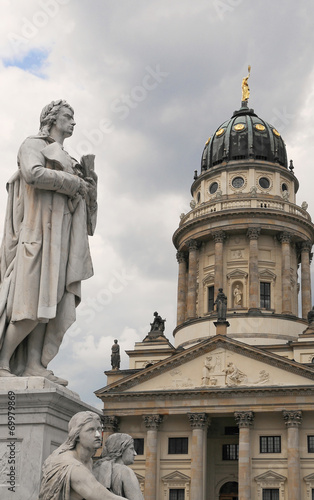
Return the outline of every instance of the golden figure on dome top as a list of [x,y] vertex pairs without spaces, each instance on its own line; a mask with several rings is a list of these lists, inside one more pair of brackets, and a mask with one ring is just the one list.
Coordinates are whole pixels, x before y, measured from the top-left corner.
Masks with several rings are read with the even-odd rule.
[[248,101],[250,94],[250,92],[248,84],[248,79],[250,76],[251,67],[249,64],[248,69],[248,75],[242,79],[242,101]]

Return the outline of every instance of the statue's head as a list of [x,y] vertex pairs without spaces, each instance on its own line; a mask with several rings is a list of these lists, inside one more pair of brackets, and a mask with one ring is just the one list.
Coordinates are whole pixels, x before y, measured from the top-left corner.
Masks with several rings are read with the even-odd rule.
[[67,449],[74,449],[79,439],[79,435],[84,425],[94,420],[99,421],[99,425],[101,426],[100,416],[94,412],[88,411],[83,411],[77,413],[73,416],[69,422],[68,427],[68,437],[66,442],[68,446],[67,445]]
[[105,443],[103,451],[102,456],[106,460],[110,460],[122,462],[126,465],[132,464],[136,455],[134,448],[134,440],[130,435],[122,433],[116,433],[109,436]]
[[40,135],[46,136],[49,135],[51,128],[56,121],[56,119],[62,107],[66,107],[70,109],[74,113],[73,108],[64,100],[60,99],[56,101],[53,101],[44,107],[40,115]]

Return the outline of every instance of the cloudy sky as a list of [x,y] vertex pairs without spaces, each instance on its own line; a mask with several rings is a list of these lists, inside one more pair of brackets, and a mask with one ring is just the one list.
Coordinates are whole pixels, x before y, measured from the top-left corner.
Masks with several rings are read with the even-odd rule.
[[130,349],[147,334],[155,309],[166,319],[166,336],[173,342],[176,312],[177,262],[171,240],[181,213],[188,211],[194,170],[199,169],[201,152],[208,136],[240,106],[242,78],[246,75],[248,63],[252,66],[250,82],[251,95],[249,103],[261,117],[275,126],[286,140],[289,159],[294,159],[295,173],[300,182],[298,204],[308,200],[310,213],[314,214],[313,184],[314,132],[314,3],[304,0],[119,0],[1,0],[0,75],[1,112],[0,117],[0,142],[2,162],[0,193],[0,207],[3,219],[6,202],[5,182],[15,172],[17,151],[24,138],[37,132],[41,108],[52,100],[64,98],[74,107],[77,125],[73,137],[65,143],[66,149],[77,158],[92,151],[96,156],[96,167],[99,177],[99,216],[96,234],[90,240],[95,276],[83,284],[83,300],[78,311],[78,321],[67,334],[59,355],[50,365],[56,374],[69,380],[69,388],[79,393],[82,400],[100,408],[101,404],[92,392],[106,385],[104,370],[110,369],[110,351],[115,337],[121,345],[122,368],[128,368],[128,358],[123,350]]

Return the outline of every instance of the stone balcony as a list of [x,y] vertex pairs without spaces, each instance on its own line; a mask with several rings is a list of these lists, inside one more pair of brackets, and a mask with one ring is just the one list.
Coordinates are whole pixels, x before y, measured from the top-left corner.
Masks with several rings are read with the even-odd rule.
[[281,211],[293,215],[298,216],[310,222],[311,222],[311,218],[308,212],[297,205],[283,200],[275,200],[268,197],[261,197],[244,197],[240,199],[227,199],[227,197],[222,197],[219,199],[213,200],[199,204],[192,210],[185,215],[181,217],[180,226],[186,223],[204,216],[227,210],[237,210],[241,209],[245,210],[254,209],[265,209],[268,211]]

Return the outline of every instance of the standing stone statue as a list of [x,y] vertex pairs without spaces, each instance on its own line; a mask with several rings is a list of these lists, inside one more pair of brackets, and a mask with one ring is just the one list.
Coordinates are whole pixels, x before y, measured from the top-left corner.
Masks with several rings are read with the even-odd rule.
[[120,370],[120,346],[118,345],[118,341],[119,340],[115,339],[111,349],[112,353],[111,356],[111,363],[112,369]]
[[39,496],[39,500],[123,500],[123,498],[112,493],[96,480],[92,473],[92,457],[97,449],[101,447],[102,442],[101,437],[102,428],[100,418],[96,413],[88,411],[76,413],[70,421],[68,427],[69,431],[67,440],[48,457],[44,463],[42,471],[42,478]]
[[218,321],[226,321],[227,305],[227,298],[225,294],[224,295],[223,290],[224,289],[220,288],[219,289],[216,300],[214,303],[217,307],[217,311]]
[[127,434],[121,433],[115,433],[108,437],[103,450],[102,458],[96,462],[93,468],[93,472],[97,480],[112,492],[129,500],[144,500],[137,478],[133,470],[127,466],[133,463],[136,455],[133,438]]
[[42,376],[65,386],[68,381],[58,378],[46,366],[57,354],[64,334],[76,319],[75,310],[81,299],[81,281],[92,276],[93,272],[88,240],[88,236],[93,234],[96,222],[97,202],[97,177],[93,169],[93,155],[84,156],[80,164],[63,149],[63,141],[72,135],[75,124],[73,110],[65,100],[57,100],[45,106],[40,115],[40,130],[38,134],[27,138],[22,144],[18,153],[18,170],[7,183],[8,199],[3,240],[0,255],[0,376]]

